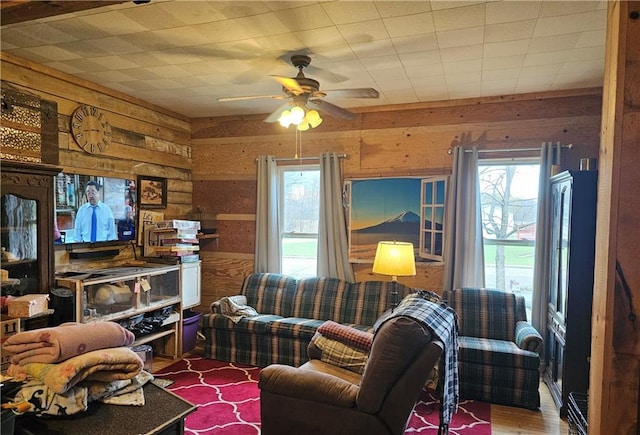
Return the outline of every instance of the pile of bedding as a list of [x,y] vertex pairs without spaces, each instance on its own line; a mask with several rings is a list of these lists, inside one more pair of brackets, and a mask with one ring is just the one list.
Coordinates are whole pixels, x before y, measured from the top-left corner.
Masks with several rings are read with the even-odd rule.
[[56,327],[38,329],[18,333],[9,337],[3,345],[3,351],[12,355],[7,373],[15,381],[25,382],[12,400],[14,404],[22,404],[20,409],[40,415],[70,415],[85,411],[89,403],[96,400],[108,403],[132,405],[144,405],[143,385],[154,377],[143,370],[143,360],[129,348],[135,338],[131,332],[114,322],[94,322],[90,323],[66,323]]

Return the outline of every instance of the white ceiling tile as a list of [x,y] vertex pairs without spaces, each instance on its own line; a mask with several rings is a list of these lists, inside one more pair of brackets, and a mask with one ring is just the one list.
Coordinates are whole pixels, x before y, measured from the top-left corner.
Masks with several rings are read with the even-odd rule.
[[413,15],[382,19],[385,25],[389,34],[392,38],[399,37],[416,35],[435,32],[435,28],[433,22],[431,13],[420,13]]
[[138,65],[123,58],[119,56],[106,56],[102,57],[96,57],[92,58],[92,61],[102,66],[106,69],[120,70],[124,69],[137,68]]
[[104,84],[110,83],[114,83],[126,81],[130,81],[132,79],[127,74],[119,71],[95,71],[81,74],[81,76],[87,80],[97,83]]
[[482,96],[493,95],[506,95],[514,93],[517,83],[518,78],[510,78],[512,79],[490,80],[483,80],[481,85],[482,91]]
[[458,84],[467,80],[470,81],[481,81],[481,60],[476,61],[457,62],[449,63],[443,63],[443,69],[447,79],[447,83],[450,85],[454,83]]
[[114,35],[124,35],[147,31],[147,27],[143,26],[128,18],[120,12],[116,11],[112,11],[99,14],[90,15],[79,17],[78,19],[89,25],[102,29],[108,29],[109,34]]
[[562,63],[557,63],[555,64],[534,65],[528,66],[524,66],[521,70],[519,78],[524,79],[540,77],[544,77],[550,80],[560,71],[562,67]]
[[[222,13],[218,11],[213,2],[198,1],[194,1],[186,3],[182,1],[176,2],[166,2],[156,4],[152,3],[148,6],[155,8],[161,9],[163,13],[166,13],[172,16],[177,20],[185,24],[192,25],[218,21],[222,21],[226,18]],[[152,9],[143,9],[153,17]]]
[[394,55],[374,57],[370,57],[366,58],[360,60],[362,64],[367,70],[371,72],[375,71],[393,69],[393,68],[398,69],[404,68],[398,56],[394,54]]
[[298,8],[275,11],[274,13],[287,27],[292,32],[315,29],[334,25],[331,19],[324,10],[320,4],[312,4]]
[[132,39],[126,40],[124,38],[117,36],[100,38],[87,41],[88,45],[95,47],[98,51],[95,55],[100,55],[104,53],[119,54],[129,54],[144,51],[142,48],[134,44]]
[[571,33],[569,34],[545,37],[531,38],[527,52],[530,53],[544,53],[552,51],[560,51],[573,49],[580,37],[581,33]]
[[594,73],[602,73],[604,69],[604,65],[602,61],[590,60],[584,60],[582,61],[573,61],[564,63],[558,73],[558,75],[568,75],[572,73],[577,77],[579,77],[581,80],[585,77],[597,75]]
[[397,1],[381,0],[375,2],[376,7],[381,17],[385,18],[398,17],[398,16],[411,15],[431,11],[431,6],[429,1]]
[[147,70],[155,74],[159,77],[169,78],[174,79],[178,77],[184,77],[188,75],[188,72],[181,68],[175,65],[167,65],[163,66],[148,67]]
[[349,24],[338,25],[337,28],[348,44],[371,42],[382,39],[388,39],[389,35],[384,24],[380,18],[375,20],[372,20]]
[[33,24],[18,26],[14,28],[10,32],[3,29],[1,36],[10,43],[19,43],[20,46],[25,47],[46,45],[72,41],[79,39],[74,36],[49,25],[41,23]]
[[349,1],[341,3],[333,2],[322,3],[321,5],[324,10],[336,25],[351,23],[355,23],[363,21],[367,21],[380,19],[380,16],[374,2],[370,1]]
[[421,66],[437,64],[441,64],[442,60],[441,55],[439,50],[428,50],[428,51],[412,53],[404,54],[399,55],[401,62],[408,68],[412,68],[417,66]]
[[[120,12],[128,19],[139,24],[141,26],[148,29],[156,29],[177,28],[187,24],[165,9],[161,6],[153,7],[154,8],[143,7],[129,8]],[[192,5],[183,5],[183,7],[188,7]]]
[[56,46],[43,46],[39,47],[26,48],[26,51],[42,58],[46,58],[52,61],[63,61],[75,59],[79,59],[81,57],[75,53],[63,49]]
[[521,54],[522,53],[526,53],[527,48],[529,44],[529,40],[525,40],[509,41],[506,42],[490,43],[485,44],[483,55],[485,58],[502,57]]
[[526,20],[524,21],[520,21],[487,25],[485,28],[484,41],[488,43],[495,42],[501,42],[505,41],[526,39],[532,37],[536,22],[535,20]]
[[486,8],[486,23],[489,25],[502,23],[517,22],[534,19],[537,19],[540,11],[542,2],[538,1],[500,1],[496,2],[488,2]]
[[92,39],[110,36],[111,34],[108,28],[99,28],[76,18],[70,18],[57,21],[49,21],[47,24],[52,27],[57,29],[70,35],[82,35],[82,39]]
[[578,40],[575,45],[575,48],[592,47],[604,47],[602,41],[606,40],[606,31],[604,28],[603,30],[599,30],[582,32]]
[[441,50],[441,56],[443,63],[449,63],[463,61],[476,60],[480,60],[482,57],[482,44],[477,44],[475,45],[470,45],[459,47],[453,47]]
[[246,39],[247,35],[241,27],[237,25],[233,20],[199,24],[192,27],[202,34],[210,43],[219,42],[226,42]]
[[438,48],[438,43],[436,33],[426,33],[428,34],[415,35],[404,37],[397,37],[392,39],[392,42],[397,53],[401,54],[408,53],[421,52],[429,50],[434,50]]
[[598,9],[600,1],[543,1],[542,4],[539,15],[541,17],[546,17],[568,15],[578,14],[586,12],[590,12]]
[[436,35],[439,47],[443,49],[446,49],[450,47],[457,47],[474,44],[482,44],[484,37],[484,27],[472,27],[472,28],[456,30],[437,32]]
[[234,19],[233,24],[243,29],[248,38],[260,37],[285,33],[288,31],[288,27],[273,13],[267,13],[253,16]]
[[380,40],[372,41],[368,43],[363,43],[349,44],[352,50],[358,58],[362,59],[370,57],[396,55],[396,50],[390,39],[382,39]]
[[482,94],[482,88],[480,83],[465,83],[463,84],[456,85],[455,89],[450,88],[448,93],[450,99],[455,99],[476,98]]
[[525,55],[513,55],[511,56],[498,56],[489,58],[485,57],[483,60],[483,71],[488,71],[506,69],[521,68],[524,62]]
[[410,68],[406,68],[406,73],[412,83],[422,80],[430,80],[434,77],[444,77],[444,70],[442,64],[438,63],[439,64],[424,65],[420,67]]
[[375,70],[367,70],[376,83],[381,83],[394,81],[399,82],[406,80],[406,76],[404,68],[400,67],[395,68]]
[[63,62],[47,62],[45,65],[56,70],[64,72],[68,74],[78,74],[84,72]]
[[565,50],[563,51],[558,51],[542,53],[535,53],[527,54],[524,61],[523,66],[533,66],[555,64],[559,64],[565,61],[570,51]]
[[434,25],[437,32],[443,32],[453,30],[465,29],[471,27],[485,26],[485,4],[478,4],[464,7],[457,7],[453,9],[435,10],[432,13]]
[[604,59],[605,53],[605,47],[586,47],[584,48],[580,48],[570,51],[567,57],[567,61],[587,61],[596,60],[600,62]]
[[574,15],[567,15],[544,18],[540,18],[537,23],[534,33],[535,37],[573,33],[589,30],[597,30],[602,29],[603,24],[601,19],[602,11],[580,14]]
[[506,69],[499,69],[487,70],[483,69],[482,76],[483,82],[488,81],[512,80],[517,80],[520,74],[521,70],[520,68],[510,68]]
[[486,3],[486,0],[473,1],[453,0],[449,1],[445,0],[431,0],[431,7],[434,11],[447,9],[451,9],[462,8]]

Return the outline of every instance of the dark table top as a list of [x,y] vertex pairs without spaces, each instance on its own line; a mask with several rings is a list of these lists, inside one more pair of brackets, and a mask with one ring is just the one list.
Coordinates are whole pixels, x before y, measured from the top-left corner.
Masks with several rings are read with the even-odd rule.
[[67,417],[40,417],[25,414],[16,418],[14,434],[35,435],[45,434],[50,435],[103,435],[109,435],[113,434],[124,435],[155,434],[181,420],[189,414],[198,408],[174,394],[152,383],[148,383],[144,386],[145,406],[112,405],[99,402],[90,403],[87,411]]

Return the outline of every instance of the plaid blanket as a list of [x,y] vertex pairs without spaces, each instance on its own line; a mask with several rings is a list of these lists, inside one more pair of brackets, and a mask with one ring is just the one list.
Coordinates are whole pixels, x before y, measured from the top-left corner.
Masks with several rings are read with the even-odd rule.
[[[441,403],[441,420],[440,424],[448,426],[453,415],[457,410],[459,398],[458,359],[458,331],[457,316],[454,310],[441,301],[439,297],[430,292],[422,292],[418,292],[407,295],[386,319],[403,316],[411,318],[421,323],[439,340],[444,344],[444,361],[441,361],[440,375],[443,379],[442,385],[443,389]],[[375,331],[379,328],[382,322],[376,324]]]

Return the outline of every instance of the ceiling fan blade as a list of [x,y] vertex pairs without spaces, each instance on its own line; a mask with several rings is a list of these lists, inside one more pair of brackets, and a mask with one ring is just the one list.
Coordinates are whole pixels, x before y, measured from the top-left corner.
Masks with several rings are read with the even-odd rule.
[[278,76],[272,75],[272,77],[277,81],[285,88],[296,95],[303,94],[305,92],[296,79],[282,76]]
[[239,101],[257,99],[262,99],[266,98],[275,99],[284,99],[288,97],[284,95],[255,95],[253,96],[243,96],[225,97],[221,97],[217,98],[217,102]]
[[324,100],[318,99],[310,99],[309,102],[314,104],[318,106],[322,111],[327,113],[335,117],[347,120],[352,120],[357,116],[353,113],[345,109],[328,102]]
[[351,89],[323,90],[332,97],[339,98],[379,98],[379,93],[376,89],[372,88],[355,88]]
[[293,103],[289,102],[286,103],[282,105],[268,116],[268,117],[264,119],[264,122],[268,122],[270,123],[277,122],[282,112],[283,112],[293,106]]

